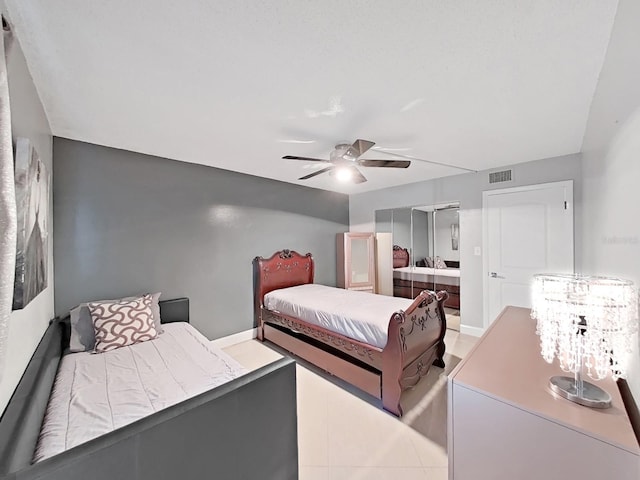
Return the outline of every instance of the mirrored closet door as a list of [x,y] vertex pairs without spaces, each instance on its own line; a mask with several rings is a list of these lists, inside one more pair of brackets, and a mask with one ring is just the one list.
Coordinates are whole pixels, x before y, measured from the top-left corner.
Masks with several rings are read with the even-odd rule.
[[[376,232],[391,232],[393,248],[393,295],[408,298],[414,298],[423,290],[446,290],[450,296],[445,303],[448,327],[459,331],[460,319],[460,274],[461,270],[459,248],[460,231],[459,218],[459,204],[453,203],[444,205],[434,205],[398,208],[375,211]],[[390,272],[381,272],[382,276]]]
[[433,291],[446,290],[449,296],[445,304],[448,327],[456,330],[460,330],[460,271],[461,273],[459,242],[460,236],[459,213],[459,204],[435,206],[432,211],[430,224],[431,230],[430,238],[432,239],[431,262],[433,263]]

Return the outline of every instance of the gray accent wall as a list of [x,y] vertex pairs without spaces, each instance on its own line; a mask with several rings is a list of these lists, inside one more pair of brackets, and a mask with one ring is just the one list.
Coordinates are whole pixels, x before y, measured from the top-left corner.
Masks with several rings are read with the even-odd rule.
[[[461,319],[464,333],[481,333],[483,325],[483,270],[482,255],[474,255],[474,247],[482,247],[482,191],[566,180],[574,180],[574,203],[575,231],[580,232],[582,228],[582,210],[581,206],[582,182],[581,154],[565,156],[517,164],[510,167],[513,171],[514,181],[490,185],[488,181],[488,171],[452,176],[350,196],[350,230],[355,231],[373,231],[376,210],[413,206],[432,205],[460,202],[459,229],[460,234],[459,245],[461,268],[460,288],[461,292]],[[575,263],[578,270],[581,264],[581,236],[575,234]]]
[[191,322],[211,340],[253,328],[252,259],[256,256],[269,256],[277,250],[287,248],[303,253],[312,252],[315,262],[316,282],[334,286],[336,281],[336,233],[348,231],[348,196],[204,166],[171,160],[60,138],[54,138],[54,189],[56,314],[63,315],[80,302],[113,298],[149,291],[161,291],[163,300],[187,295],[191,301]]
[[[0,413],[4,410],[54,313],[53,236],[49,230],[48,253],[48,271],[47,288],[22,309],[11,313],[8,336],[0,384]],[[48,120],[30,73],[20,44],[14,34],[13,40],[8,48],[7,65],[11,115],[11,124],[14,143],[17,137],[29,138],[51,175],[52,167],[52,138]],[[0,0],[0,12],[11,20],[11,16],[6,7],[4,1]],[[51,226],[53,217],[50,208],[48,225]]]
[[[640,38],[640,3],[635,0],[620,0],[607,53],[591,107],[583,144],[584,192],[584,273],[607,275],[631,279],[640,287],[640,58],[639,54]],[[640,338],[636,338],[634,352],[628,378],[636,403],[640,406]]]

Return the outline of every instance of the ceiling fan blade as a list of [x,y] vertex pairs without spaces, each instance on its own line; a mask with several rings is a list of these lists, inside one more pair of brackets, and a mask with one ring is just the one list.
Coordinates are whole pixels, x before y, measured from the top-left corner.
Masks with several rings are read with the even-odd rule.
[[382,160],[365,159],[357,161],[358,165],[366,167],[375,167],[398,168],[408,168],[411,163],[410,161],[388,160]]
[[330,166],[316,171],[304,176],[299,178],[299,180],[305,180],[321,174],[332,170],[336,167]]
[[348,149],[345,154],[354,158],[358,158],[376,144],[370,141],[361,139],[357,139]]
[[329,163],[331,162],[329,160],[312,158],[307,157],[303,157],[287,155],[288,156],[283,156],[282,159],[296,160],[309,161],[315,161]]
[[357,184],[366,182],[367,180],[357,168],[353,166],[348,167],[352,172],[352,179],[353,183]]

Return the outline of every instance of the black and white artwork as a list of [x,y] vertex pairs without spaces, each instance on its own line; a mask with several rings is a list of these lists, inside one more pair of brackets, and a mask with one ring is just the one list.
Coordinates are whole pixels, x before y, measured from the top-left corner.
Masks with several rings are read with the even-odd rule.
[[459,225],[457,224],[451,224],[451,232],[452,250],[457,251],[459,247],[458,248],[459,232]]
[[17,241],[16,268],[13,303],[13,310],[22,309],[41,292],[47,287],[48,241],[49,177],[44,165],[30,141],[25,138],[18,138],[16,143],[15,160],[15,179],[17,222]]

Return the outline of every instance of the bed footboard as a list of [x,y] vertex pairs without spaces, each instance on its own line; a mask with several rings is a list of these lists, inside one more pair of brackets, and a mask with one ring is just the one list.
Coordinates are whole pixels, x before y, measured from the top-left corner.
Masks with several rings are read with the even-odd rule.
[[437,293],[428,291],[422,291],[407,310],[397,312],[393,315],[389,325],[387,344],[382,353],[383,364],[382,375],[382,400],[384,408],[398,416],[402,415],[400,400],[402,390],[415,385],[428,371],[431,364],[443,368],[444,364],[446,321],[443,305],[447,298],[447,293],[443,291]]

